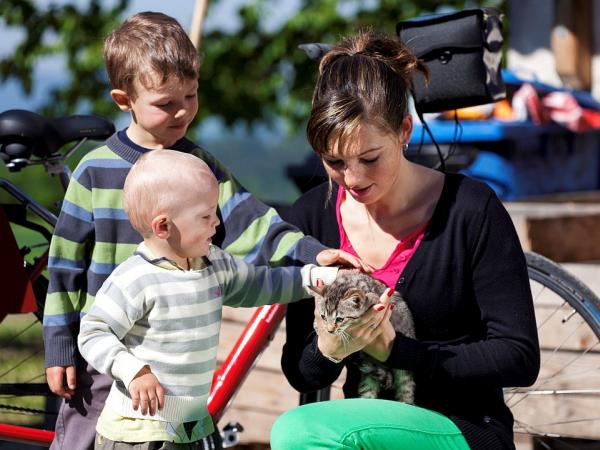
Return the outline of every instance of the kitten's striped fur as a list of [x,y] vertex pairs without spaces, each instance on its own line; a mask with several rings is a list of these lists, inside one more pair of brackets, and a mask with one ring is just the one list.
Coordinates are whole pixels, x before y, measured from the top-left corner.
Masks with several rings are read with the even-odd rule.
[[[372,305],[376,304],[386,288],[384,284],[368,275],[360,272],[347,271],[339,275],[332,285],[313,288],[316,304],[327,332],[338,335],[346,342],[353,339],[346,329],[360,318]],[[354,362],[358,365],[361,375],[358,391],[360,397],[369,398],[386,398],[409,403],[414,403],[415,383],[411,372],[398,369],[392,369],[363,352],[358,352]],[[411,338],[415,338],[415,332],[413,318],[407,305],[398,292],[394,292],[391,299],[396,306],[392,313],[390,320],[396,332]]]

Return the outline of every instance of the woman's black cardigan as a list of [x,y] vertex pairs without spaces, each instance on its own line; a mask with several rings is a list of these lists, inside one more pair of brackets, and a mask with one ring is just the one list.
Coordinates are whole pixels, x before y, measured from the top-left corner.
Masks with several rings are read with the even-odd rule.
[[[414,317],[417,340],[397,336],[386,364],[391,367],[414,371],[417,384],[415,404],[447,415],[462,431],[471,448],[488,450],[513,448],[512,415],[503,400],[503,387],[531,385],[539,372],[539,347],[525,259],[511,219],[494,192],[484,184],[457,174],[446,174],[444,188],[421,243],[397,281],[396,288],[408,303]],[[282,368],[291,385],[301,392],[315,391],[331,384],[340,374],[343,364],[335,364],[322,356],[316,346],[316,336],[313,331],[313,300],[309,299],[288,306],[286,321],[287,340],[283,349]],[[328,200],[326,183],[303,195],[292,207],[286,219],[328,247],[339,248],[340,241],[335,212],[336,187]],[[350,356],[345,362],[348,370],[344,391],[346,397],[357,397],[358,374]]]

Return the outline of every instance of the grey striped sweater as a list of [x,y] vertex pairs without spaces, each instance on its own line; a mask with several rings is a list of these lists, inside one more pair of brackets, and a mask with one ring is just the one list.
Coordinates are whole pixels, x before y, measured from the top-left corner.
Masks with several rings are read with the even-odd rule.
[[[215,367],[222,306],[249,307],[279,302],[286,303],[307,297],[303,287],[319,278],[329,281],[334,278],[336,269],[313,266],[272,268],[250,265],[213,245],[201,270],[188,271],[164,269],[145,258],[143,252],[137,253],[118,266],[99,290],[94,303],[89,312],[82,320],[78,343],[81,354],[93,367],[115,379],[106,403],[112,409],[125,417],[181,422],[200,420],[208,415],[207,400]],[[164,408],[151,418],[133,410],[127,386],[144,365],[149,366],[167,392]]]

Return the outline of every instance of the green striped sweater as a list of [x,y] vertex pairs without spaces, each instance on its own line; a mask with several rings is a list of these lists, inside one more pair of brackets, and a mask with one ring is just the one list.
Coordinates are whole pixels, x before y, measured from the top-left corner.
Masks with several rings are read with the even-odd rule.
[[[142,238],[130,225],[122,205],[122,188],[128,172],[141,153],[120,139],[120,133],[115,133],[104,145],[88,153],[75,169],[65,196],[51,243],[48,267],[49,275],[49,287],[44,310],[44,336],[46,359],[46,367],[74,365],[77,359],[77,336],[81,316],[89,310],[100,287],[116,266],[132,255]],[[219,212],[222,225],[214,242],[228,252],[253,264],[294,265],[313,262],[317,253],[325,247],[312,238],[304,236],[292,226],[282,221],[275,211],[259,201],[246,191],[226,168],[210,154],[186,139],[182,139],[173,148],[196,155],[207,163],[219,181]]]

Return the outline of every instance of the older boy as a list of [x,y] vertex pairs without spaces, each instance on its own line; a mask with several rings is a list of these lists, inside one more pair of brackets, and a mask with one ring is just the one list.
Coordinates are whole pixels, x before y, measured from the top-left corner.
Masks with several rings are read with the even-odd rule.
[[140,234],[130,225],[122,206],[122,188],[127,173],[141,154],[158,149],[170,149],[194,155],[206,162],[219,182],[219,212],[222,224],[213,240],[222,248],[255,264],[280,265],[314,261],[315,255],[324,248],[314,239],[302,236],[297,230],[281,220],[275,211],[253,198],[214,157],[185,138],[186,131],[196,114],[198,106],[196,93],[199,67],[198,53],[177,21],[163,14],[148,12],[133,15],[107,37],[104,48],[105,65],[113,88],[110,94],[120,110],[132,114],[129,127],[116,133],[101,147],[86,155],[75,170],[64,200],[50,248],[49,269],[49,288],[44,311],[44,336],[46,355],[46,375],[51,390],[65,399],[59,412],[53,449],[60,448],[67,450],[89,449],[93,446],[96,423],[112,381],[89,366],[78,355],[76,341],[81,316],[89,310],[100,287],[114,268],[132,254],[142,240]]
[[315,284],[317,278],[333,281],[336,269],[313,266],[276,268],[250,265],[210,244],[218,223],[217,210],[219,191],[218,182],[206,164],[191,154],[159,150],[142,155],[126,177],[123,195],[124,208],[133,226],[145,238],[134,254],[116,268],[98,291],[94,304],[82,320],[78,342],[81,354],[93,367],[115,379],[97,424],[96,449],[113,449],[117,440],[121,450],[137,448],[144,443],[154,442],[154,448],[166,443],[189,444],[197,442],[214,430],[206,405],[215,364],[222,305],[245,307],[298,300],[306,296],[301,286]]

